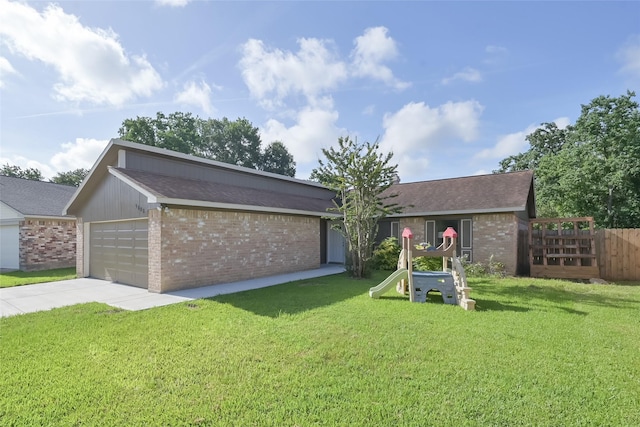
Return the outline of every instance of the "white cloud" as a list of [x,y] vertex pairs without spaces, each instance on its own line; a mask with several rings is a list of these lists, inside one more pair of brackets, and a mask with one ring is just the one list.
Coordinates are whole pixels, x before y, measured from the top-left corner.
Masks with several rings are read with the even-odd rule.
[[385,132],[381,140],[381,147],[399,153],[409,153],[415,150],[421,150],[434,147],[453,139],[469,142],[474,140],[477,136],[480,115],[484,107],[474,100],[460,102],[451,102],[432,108],[424,103],[409,103],[395,113],[388,113],[384,116],[383,125]]
[[0,165],[4,166],[6,164],[18,166],[23,169],[32,168],[38,169],[41,172],[45,179],[50,178],[56,175],[55,170],[49,165],[40,162],[35,160],[29,159],[23,156],[17,155],[18,156],[6,157],[0,157]]
[[476,69],[468,67],[463,70],[454,74],[453,76],[444,78],[441,80],[442,84],[446,85],[454,81],[458,80],[470,82],[478,82],[482,81],[482,76],[480,72]]
[[183,7],[187,5],[187,4],[191,2],[191,0],[156,0],[156,3],[161,6],[178,7]]
[[640,35],[632,36],[623,47],[618,50],[617,57],[622,63],[622,67],[621,71],[633,77],[640,79]]
[[401,177],[405,179],[423,175],[426,167],[440,156],[437,151],[447,144],[453,144],[461,141],[470,142],[477,138],[479,119],[484,107],[475,100],[460,102],[449,102],[433,108],[422,102],[418,103],[409,103],[396,112],[385,114],[383,121],[384,133],[380,141],[380,147],[385,152],[393,151],[394,155],[394,161],[398,163]]
[[282,141],[287,147],[297,163],[298,176],[306,177],[313,167],[317,167],[317,160],[322,157],[321,149],[330,147],[337,142],[338,137],[346,135],[347,131],[336,126],[338,112],[334,110],[331,99],[326,98],[316,106],[307,106],[297,113],[294,124],[289,127],[277,120],[271,118],[260,131],[263,143],[267,144],[276,140]]
[[485,47],[485,52],[489,53],[490,54],[504,54],[508,53],[508,49],[502,46],[493,45],[489,45]]
[[108,143],[108,140],[102,140],[83,138],[76,138],[75,142],[62,143],[62,150],[54,155],[51,159],[50,163],[53,169],[57,172],[63,172],[73,170],[80,168],[90,169],[98,158]]
[[76,138],[75,142],[70,142],[61,144],[61,151],[54,154],[48,164],[19,155],[11,157],[0,157],[0,165],[8,164],[18,166],[23,169],[30,168],[35,168],[41,171],[45,179],[51,179],[60,172],[66,172],[80,168],[90,169],[94,164],[108,143],[108,140],[101,140],[86,138]]
[[377,80],[380,80],[393,87],[400,90],[404,89],[410,86],[408,82],[403,82],[394,77],[393,73],[383,62],[394,59],[398,56],[398,51],[395,40],[387,35],[388,29],[384,27],[375,27],[366,29],[363,35],[356,38],[354,42],[355,46],[351,54],[352,58],[353,75],[360,77],[370,77]]
[[192,81],[185,83],[184,90],[176,94],[175,99],[176,102],[184,105],[191,105],[200,108],[206,113],[210,115],[214,112],[210,97],[212,92],[211,87],[206,82],[202,81],[198,84],[196,81]]
[[[541,127],[538,125],[529,125],[526,129],[499,137],[497,142],[493,147],[482,150],[473,157],[476,159],[485,160],[489,159],[496,160],[500,160],[513,155],[527,151],[529,147],[525,137]],[[565,129],[570,123],[569,118],[565,117],[561,117],[554,120],[559,129]]]
[[17,72],[13,67],[9,61],[4,57],[0,57],[0,88],[4,88],[4,79],[3,81],[4,76],[11,74],[17,74]]
[[61,7],[53,4],[47,6],[41,13],[24,3],[0,0],[0,32],[10,52],[33,61],[40,61],[56,70],[59,75],[60,81],[54,85],[55,98],[63,101],[84,102],[99,105],[112,105],[119,106],[130,100],[140,97],[147,97],[164,86],[160,76],[144,56],[127,54],[114,32],[110,29],[90,28],[82,25],[76,16],[65,13]]
[[309,102],[314,102],[316,98],[327,90],[332,89],[347,78],[347,68],[327,46],[330,42],[323,40],[311,38],[307,39],[303,38],[298,40],[299,48],[298,52],[294,53],[266,47],[261,40],[251,39],[242,46],[242,58],[239,63],[245,83],[254,97],[258,99],[263,106],[270,108],[281,104],[284,98],[300,94],[304,95]]

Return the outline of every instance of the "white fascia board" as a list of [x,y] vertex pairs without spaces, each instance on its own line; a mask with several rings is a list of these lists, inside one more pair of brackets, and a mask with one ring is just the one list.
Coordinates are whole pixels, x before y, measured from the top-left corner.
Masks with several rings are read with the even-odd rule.
[[21,219],[15,218],[0,218],[0,225],[19,225]]
[[298,215],[314,216],[338,218],[343,215],[326,212],[307,211],[294,209],[260,206],[224,203],[172,198],[156,198],[155,203],[159,203],[165,205],[183,206],[230,210],[285,214]]
[[75,221],[76,217],[68,215],[66,216],[57,216],[37,215],[25,215],[24,219],[27,220],[59,220],[70,220]]
[[517,207],[514,207],[482,209],[455,210],[449,211],[436,211],[426,212],[404,213],[389,215],[387,215],[387,218],[421,217],[434,216],[457,215],[480,214],[497,213],[516,212],[525,211],[526,209],[521,206]]
[[146,197],[148,203],[157,203],[157,196],[141,186],[135,181],[126,176],[116,169],[108,165],[108,172],[124,183],[128,185]]

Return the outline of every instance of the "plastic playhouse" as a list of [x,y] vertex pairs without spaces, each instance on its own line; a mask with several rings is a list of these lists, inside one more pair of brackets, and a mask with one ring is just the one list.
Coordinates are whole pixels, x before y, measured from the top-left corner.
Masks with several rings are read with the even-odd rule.
[[[460,305],[464,310],[475,310],[475,301],[468,296],[471,290],[467,285],[466,275],[460,260],[456,255],[456,248],[457,232],[450,226],[443,234],[443,243],[435,249],[428,248],[418,249],[412,244],[413,234],[409,228],[404,229],[402,235],[402,249],[398,261],[397,270],[381,283],[368,291],[371,298],[378,298],[392,288],[402,295],[408,294],[411,302],[426,302],[429,291],[437,291],[441,293],[444,303]],[[443,271],[413,272],[413,259],[420,256],[435,257],[443,257]],[[447,269],[450,262],[451,270]]]

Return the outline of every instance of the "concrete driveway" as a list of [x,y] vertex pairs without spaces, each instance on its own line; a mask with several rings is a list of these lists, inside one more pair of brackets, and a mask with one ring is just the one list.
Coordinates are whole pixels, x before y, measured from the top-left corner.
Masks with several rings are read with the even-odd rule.
[[144,289],[91,278],[83,278],[0,289],[0,317],[5,317],[21,314],[48,310],[59,307],[90,302],[101,302],[117,308],[135,311],[197,299],[238,292],[286,283],[293,281],[307,279],[341,273],[345,271],[343,265],[327,265],[318,269],[224,284],[208,286],[162,294],[152,293]]

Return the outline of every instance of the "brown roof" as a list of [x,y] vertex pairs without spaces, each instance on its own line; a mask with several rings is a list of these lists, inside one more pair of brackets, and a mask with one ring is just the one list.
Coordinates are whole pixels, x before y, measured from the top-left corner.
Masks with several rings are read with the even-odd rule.
[[120,168],[111,168],[118,173],[125,176],[138,186],[155,196],[159,203],[171,198],[173,204],[178,204],[181,199],[187,204],[193,204],[193,202],[207,202],[219,204],[240,205],[321,213],[326,212],[327,208],[333,207],[332,199],[323,199],[294,195],[278,192],[259,190],[249,188],[170,176],[147,172]]
[[528,171],[475,176],[440,180],[395,184],[387,190],[386,194],[398,194],[391,201],[403,207],[402,213],[394,216],[461,214],[459,213],[478,213],[518,211],[530,211],[530,216],[535,216],[535,211],[533,207],[527,205],[530,195],[533,191],[533,171]]

